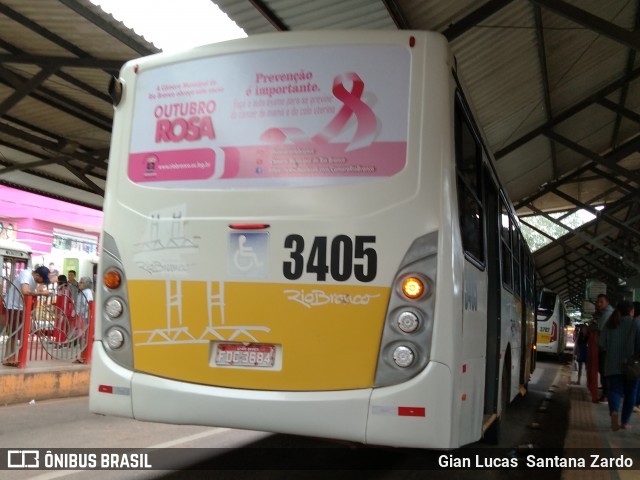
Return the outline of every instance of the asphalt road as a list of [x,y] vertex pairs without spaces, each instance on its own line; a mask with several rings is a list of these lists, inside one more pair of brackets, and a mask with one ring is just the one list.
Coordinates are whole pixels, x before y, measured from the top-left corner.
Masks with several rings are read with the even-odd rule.
[[[0,471],[0,479],[30,479],[47,480],[56,478],[85,479],[159,479],[174,480],[186,478],[243,479],[263,478],[268,479],[331,478],[422,479],[426,478],[498,480],[509,479],[559,480],[560,472],[555,470],[525,471],[507,468],[474,470],[437,468],[434,472],[429,466],[438,465],[441,455],[447,457],[451,452],[380,448],[364,446],[313,438],[220,428],[149,423],[120,418],[95,415],[89,412],[87,396],[0,407],[0,449],[72,449],[77,448],[94,449],[99,463],[102,449],[129,448],[142,454],[147,449],[162,449],[162,465],[170,465],[171,470],[88,471],[70,470],[46,471],[42,470]],[[455,452],[472,457],[479,453],[507,458],[519,457],[536,448],[562,448],[567,426],[568,397],[565,386],[556,384],[562,362],[544,357],[539,360],[527,394],[516,399],[510,406],[503,426],[500,445],[494,446],[479,442]]]

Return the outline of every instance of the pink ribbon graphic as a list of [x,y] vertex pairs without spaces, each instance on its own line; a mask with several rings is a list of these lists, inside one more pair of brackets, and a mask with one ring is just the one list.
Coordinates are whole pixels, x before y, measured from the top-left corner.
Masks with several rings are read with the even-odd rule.
[[[263,133],[260,138],[263,141],[274,144],[282,144],[288,140],[295,144],[301,144],[313,142],[322,143],[327,143],[344,129],[353,114],[358,122],[356,132],[346,151],[354,150],[368,146],[373,142],[377,132],[378,122],[374,112],[361,98],[364,88],[364,81],[354,72],[349,72],[334,78],[332,94],[344,104],[340,110],[321,132],[310,139],[301,129],[295,127],[281,128],[270,128]],[[344,86],[345,81],[352,81],[352,88],[349,92]]]

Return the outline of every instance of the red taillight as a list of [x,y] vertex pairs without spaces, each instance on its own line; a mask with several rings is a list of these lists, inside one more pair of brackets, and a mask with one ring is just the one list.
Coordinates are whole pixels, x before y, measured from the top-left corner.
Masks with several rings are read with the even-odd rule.
[[270,225],[268,224],[231,224],[230,223],[229,228],[237,230],[251,230],[266,229],[270,227]]
[[113,388],[112,386],[104,385],[99,385],[98,387],[98,391],[102,393],[107,393],[112,394],[113,392]]
[[552,325],[551,339],[549,340],[553,341],[557,341],[558,337],[557,324],[554,322]]

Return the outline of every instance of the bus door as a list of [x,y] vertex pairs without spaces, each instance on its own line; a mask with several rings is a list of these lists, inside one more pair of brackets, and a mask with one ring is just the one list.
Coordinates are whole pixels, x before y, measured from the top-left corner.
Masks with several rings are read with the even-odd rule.
[[488,278],[487,299],[486,363],[485,380],[485,404],[484,416],[490,416],[497,413],[498,404],[501,327],[500,326],[500,308],[501,302],[499,246],[500,238],[500,227],[499,195],[498,190],[487,168],[485,166],[484,177],[486,230],[487,248],[487,274]]

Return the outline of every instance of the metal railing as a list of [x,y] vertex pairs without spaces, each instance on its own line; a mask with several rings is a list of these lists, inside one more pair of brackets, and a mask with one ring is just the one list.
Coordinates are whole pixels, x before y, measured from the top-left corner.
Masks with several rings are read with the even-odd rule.
[[91,340],[93,336],[94,302],[88,300],[84,293],[73,286],[54,286],[47,295],[24,295],[7,279],[3,277],[0,308],[0,356],[4,365],[25,368],[29,361],[48,360],[52,359],[80,363],[89,363],[91,356]]

